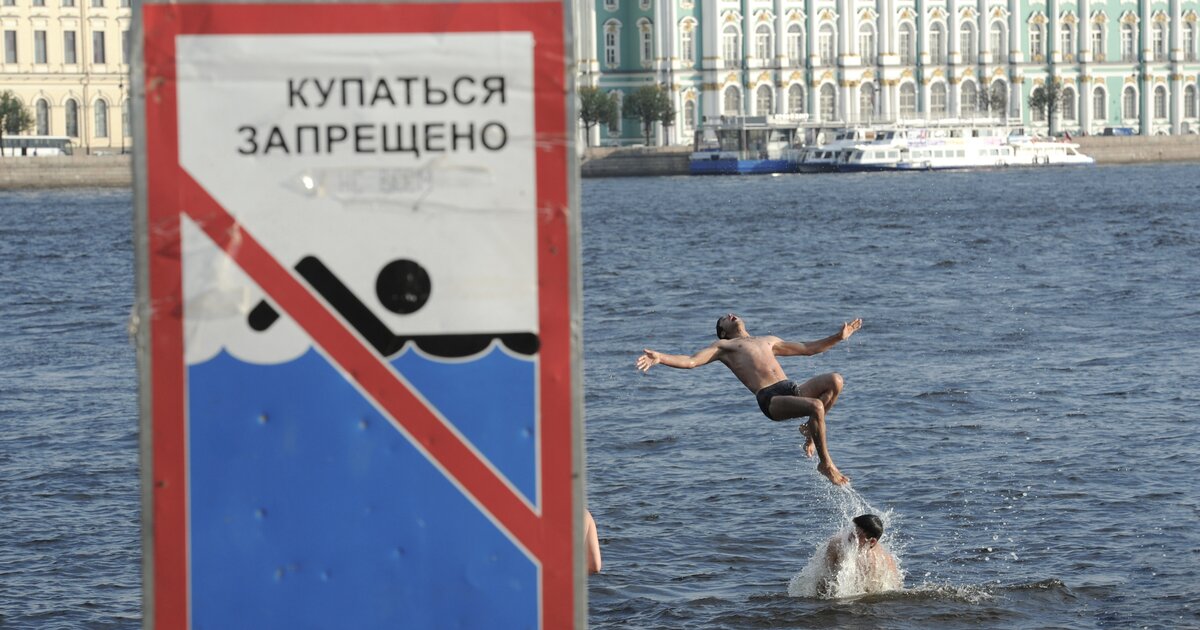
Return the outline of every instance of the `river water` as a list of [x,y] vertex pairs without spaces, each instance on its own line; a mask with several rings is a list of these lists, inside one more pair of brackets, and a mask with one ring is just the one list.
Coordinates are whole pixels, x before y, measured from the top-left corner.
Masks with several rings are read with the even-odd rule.
[[[1200,454],[1200,349],[1191,338],[1200,327],[1200,187],[1195,164],[964,173],[584,180],[583,184],[585,352],[589,502],[600,532],[605,571],[589,580],[590,625],[600,628],[1200,627],[1200,488],[1196,462]],[[136,375],[126,324],[133,299],[130,193],[94,190],[18,193],[0,195],[0,253],[6,263],[0,306],[0,626],[8,628],[128,628],[140,620]],[[658,366],[643,376],[633,366],[642,347],[688,354],[712,342],[716,317],[730,311],[743,315],[751,332],[805,341],[825,337],[854,316],[865,320],[861,332],[823,355],[782,360],[792,379],[837,370],[846,388],[828,419],[830,453],[853,482],[850,491],[832,487],[802,454],[796,423],[767,421],[748,392],[719,364],[688,372]],[[886,541],[906,575],[904,591],[829,599],[789,595],[789,585],[829,537],[863,510],[885,517]]]

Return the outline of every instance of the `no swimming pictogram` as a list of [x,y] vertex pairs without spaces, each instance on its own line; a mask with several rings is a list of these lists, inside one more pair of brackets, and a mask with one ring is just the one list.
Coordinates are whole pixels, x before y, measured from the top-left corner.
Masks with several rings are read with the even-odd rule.
[[148,447],[147,508],[153,520],[147,614],[156,627],[263,625],[570,627],[582,618],[576,556],[580,510],[578,400],[572,332],[577,326],[575,216],[571,211],[563,4],[535,3],[348,5],[147,4],[142,8],[144,161],[138,166],[143,380]]

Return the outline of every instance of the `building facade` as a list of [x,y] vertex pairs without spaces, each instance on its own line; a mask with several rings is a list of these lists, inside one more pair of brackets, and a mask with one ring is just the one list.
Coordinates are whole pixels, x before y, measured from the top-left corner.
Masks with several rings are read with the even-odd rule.
[[11,90],[34,115],[35,125],[30,134],[72,137],[76,153],[117,153],[130,149],[129,66],[131,58],[131,0],[0,0],[0,31],[3,35],[4,48],[0,57],[0,91]]
[[[620,97],[647,83],[669,87],[677,114],[676,124],[658,132],[660,143],[688,144],[705,118],[733,115],[791,115],[811,123],[860,124],[915,120],[1001,120],[1039,134],[1051,130],[1044,111],[1029,108],[1029,98],[1053,80],[1063,97],[1053,129],[1074,134],[1099,134],[1109,127],[1126,127],[1139,134],[1200,133],[1198,81],[1200,74],[1200,0],[585,0],[576,8],[579,85],[593,85]],[[625,119],[619,124],[593,131],[592,144],[616,145],[644,142],[636,121]]]

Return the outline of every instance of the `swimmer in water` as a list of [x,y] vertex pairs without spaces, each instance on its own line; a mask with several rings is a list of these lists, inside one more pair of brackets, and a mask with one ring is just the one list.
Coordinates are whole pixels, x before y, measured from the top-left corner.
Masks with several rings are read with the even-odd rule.
[[[839,576],[850,570],[862,592],[871,593],[901,589],[904,582],[893,556],[879,540],[883,534],[883,524],[879,517],[873,514],[865,514],[854,518],[852,528],[833,537],[826,543],[823,569],[817,581],[817,594],[827,597],[838,595]],[[853,566],[847,565],[853,561]]]
[[822,374],[799,384],[786,378],[776,356],[809,356],[825,352],[860,329],[863,320],[859,319],[843,324],[838,332],[821,340],[806,342],[788,342],[774,336],[753,337],[747,331],[742,319],[732,313],[718,319],[716,327],[717,341],[691,356],[666,354],[647,349],[637,360],[636,367],[646,373],[656,363],[680,369],[691,369],[716,361],[725,364],[756,397],[763,414],[775,422],[804,416],[810,419],[799,428],[805,437],[805,453],[809,458],[815,454],[819,457],[818,471],[836,485],[845,485],[850,481],[834,464],[828,450],[826,439],[825,419],[843,388],[843,379],[839,373]]

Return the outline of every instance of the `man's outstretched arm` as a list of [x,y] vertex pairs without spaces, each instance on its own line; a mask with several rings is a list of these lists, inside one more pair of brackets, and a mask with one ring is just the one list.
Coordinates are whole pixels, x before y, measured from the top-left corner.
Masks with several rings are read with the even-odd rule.
[[824,352],[831,348],[838,343],[848,338],[861,328],[862,320],[858,318],[850,322],[844,323],[840,331],[826,338],[809,342],[792,342],[780,341],[774,345],[774,354],[781,356],[810,356]]
[[717,358],[720,349],[718,344],[714,344],[690,356],[665,354],[645,348],[643,355],[638,358],[636,365],[639,370],[646,372],[654,365],[659,364],[681,369],[691,369],[711,362]]

